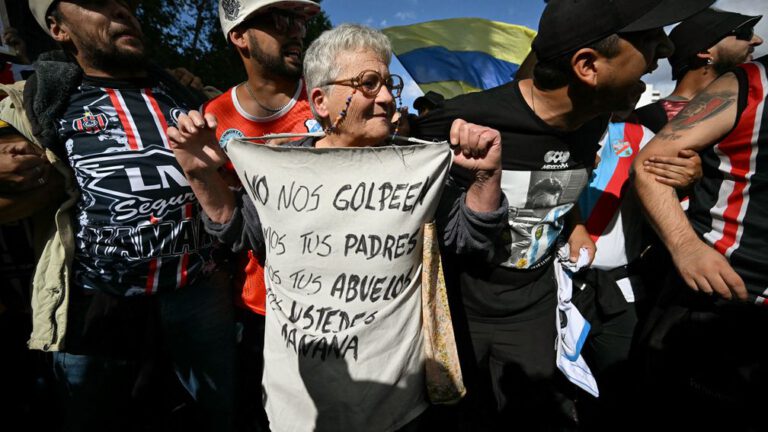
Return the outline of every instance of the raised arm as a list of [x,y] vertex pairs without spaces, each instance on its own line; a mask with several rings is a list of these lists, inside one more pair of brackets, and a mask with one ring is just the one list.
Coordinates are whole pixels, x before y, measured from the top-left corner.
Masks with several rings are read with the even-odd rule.
[[450,135],[451,142],[454,146],[454,167],[461,167],[461,172],[454,173],[462,176],[461,186],[453,177],[449,179],[442,197],[436,218],[441,233],[442,245],[454,253],[483,256],[486,261],[494,261],[496,256],[503,253],[503,249],[496,246],[502,237],[502,231],[507,225],[507,205],[500,188],[501,165],[500,158],[500,149],[501,139],[498,131],[456,119],[452,124]]
[[472,182],[467,189],[466,204],[469,209],[476,212],[490,212],[499,208],[501,197],[501,140],[500,133],[494,129],[466,122],[460,118],[453,122],[450,133],[450,141],[454,148],[454,164],[463,168],[472,173]]
[[227,245],[234,251],[249,249],[261,251],[263,247],[263,238],[258,214],[253,204],[242,190],[235,194],[217,170],[228,160],[215,138],[216,118],[210,114],[203,115],[196,111],[192,111],[187,115],[180,116],[177,128],[168,128],[168,135],[175,157],[184,171],[192,189],[205,213],[203,219],[206,231],[219,241]]
[[215,116],[208,114],[204,116],[196,111],[190,111],[188,115],[182,114],[178,120],[178,127],[169,127],[167,132],[172,149],[177,160],[184,172],[194,193],[205,212],[212,221],[218,223],[225,223],[230,220],[236,206],[234,194],[228,187],[217,171],[227,160],[226,156],[216,140],[215,131],[217,124]]
[[730,265],[725,257],[707,245],[696,235],[679,204],[676,193],[672,187],[657,181],[649,160],[653,156],[674,157],[684,150],[700,151],[711,146],[731,130],[735,123],[737,114],[738,82],[734,74],[728,73],[717,80],[690,102],[688,106],[659,132],[638,155],[633,164],[633,170],[637,192],[651,223],[671,253],[679,273],[690,288],[710,294],[714,292],[726,299],[731,299],[734,295],[741,299],[746,299],[747,295],[744,283]]

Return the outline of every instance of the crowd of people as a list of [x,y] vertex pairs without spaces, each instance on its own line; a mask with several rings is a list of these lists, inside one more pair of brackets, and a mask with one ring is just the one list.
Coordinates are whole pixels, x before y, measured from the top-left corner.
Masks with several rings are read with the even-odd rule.
[[[417,116],[397,107],[404,81],[389,71],[393,48],[383,32],[358,24],[340,24],[303,47],[308,20],[321,10],[312,0],[219,0],[222,33],[241,60],[248,79],[223,92],[207,87],[187,70],[165,70],[147,58],[140,24],[127,1],[117,0],[27,0],[31,15],[59,48],[30,60],[17,33],[3,35],[29,73],[2,79],[0,111],[0,409],[21,424],[57,430],[364,431],[481,430],[582,431],[661,429],[765,430],[759,411],[765,401],[766,357],[759,335],[768,324],[768,244],[768,130],[762,124],[768,87],[768,57],[751,58],[762,41],[753,28],[761,18],[712,8],[713,0],[550,0],[544,9],[529,59],[509,84],[448,99],[432,91],[416,101]],[[286,344],[296,305],[309,296],[319,305],[335,305],[332,292],[303,293],[276,277],[275,224],[265,224],[261,205],[226,150],[231,140],[285,134],[265,143],[294,151],[315,151],[327,161],[343,147],[375,152],[405,136],[447,144],[441,174],[426,182],[417,199],[430,203],[423,212],[410,212],[407,223],[417,227],[406,255],[422,247],[423,224],[435,220],[452,328],[465,394],[448,404],[430,403],[422,323],[421,264],[408,270],[400,292],[382,300],[382,313],[338,331],[353,340],[366,331],[387,343],[330,361],[302,355],[303,346]],[[646,86],[641,79],[666,57],[672,66],[675,92],[655,103],[634,109]],[[312,225],[313,212],[280,219],[283,226]],[[328,267],[356,270],[345,254]],[[399,265],[390,258],[370,267],[386,272]],[[578,324],[575,349],[566,337]],[[281,305],[280,294],[294,299],[292,307]],[[318,171],[299,163],[296,170]]]

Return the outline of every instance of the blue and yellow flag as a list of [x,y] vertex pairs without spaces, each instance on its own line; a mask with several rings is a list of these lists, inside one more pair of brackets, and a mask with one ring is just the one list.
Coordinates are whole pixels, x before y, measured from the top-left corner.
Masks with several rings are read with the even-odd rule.
[[432,90],[440,93],[447,98],[470,92],[491,88],[511,81],[515,73],[529,52],[536,32],[526,27],[476,18],[461,18],[434,21],[405,26],[390,27],[382,30],[392,42],[393,48],[400,62],[424,92]]

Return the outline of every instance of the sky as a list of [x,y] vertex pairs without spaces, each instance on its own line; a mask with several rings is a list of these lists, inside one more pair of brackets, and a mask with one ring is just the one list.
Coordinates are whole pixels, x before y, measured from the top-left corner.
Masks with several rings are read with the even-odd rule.
[[[476,17],[526,26],[535,30],[538,26],[538,21],[546,3],[542,0],[393,0],[388,1],[376,0],[323,0],[322,6],[334,25],[349,22],[365,24],[377,28],[406,25],[447,18]],[[723,9],[749,15],[768,14],[768,0],[718,0],[713,6]],[[666,60],[660,60],[658,69],[652,74],[644,76],[644,82],[651,84],[665,96],[673,90],[675,84],[671,80],[671,70]],[[405,105],[411,106],[414,99],[423,93],[397,60],[393,59],[390,69],[392,73],[400,75],[405,79],[405,88],[402,99]],[[756,29],[757,34],[768,37],[768,16],[757,24]],[[756,48],[755,57],[768,54],[768,43]],[[673,25],[665,30],[671,30]]]

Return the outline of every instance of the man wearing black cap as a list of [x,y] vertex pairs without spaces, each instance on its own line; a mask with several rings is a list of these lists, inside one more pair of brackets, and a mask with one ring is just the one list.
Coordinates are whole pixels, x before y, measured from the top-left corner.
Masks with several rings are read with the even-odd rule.
[[[671,31],[670,38],[675,46],[675,53],[668,59],[672,68],[672,78],[678,82],[672,94],[658,101],[639,108],[635,112],[638,121],[654,133],[660,130],[673,118],[699,93],[722,74],[739,64],[750,60],[755,47],[764,41],[754,33],[753,29],[762,16],[750,16],[709,8],[683,21]],[[670,256],[657,237],[653,235],[651,230],[647,230],[648,236],[646,240],[651,245],[644,253],[645,268],[654,269],[643,273],[643,279],[648,287],[659,288],[663,285],[665,276],[672,268]],[[681,171],[702,163],[697,154],[688,150],[683,150],[676,162],[670,169]],[[648,161],[644,169],[653,174],[664,175],[657,162],[663,157],[657,156]],[[678,193],[684,206],[688,206],[688,190],[679,190]]]
[[638,109],[636,113],[641,123],[656,133],[672,118],[680,112],[689,101],[719,76],[737,65],[750,60],[755,47],[763,43],[763,39],[754,33],[754,27],[763,16],[750,16],[709,8],[687,19],[673,29],[669,36],[675,47],[675,52],[669,59],[672,69],[672,78],[677,81],[675,89],[669,96],[654,103]]
[[[502,187],[510,205],[507,247],[510,258],[499,264],[446,256],[446,278],[461,291],[463,306],[456,315],[466,315],[472,347],[460,353],[475,403],[489,393],[481,389],[491,387],[495,401],[488,401],[503,415],[497,425],[513,425],[523,430],[562,429],[574,419],[562,410],[562,398],[555,390],[555,311],[557,299],[554,271],[556,240],[568,232],[572,262],[585,247],[593,258],[594,245],[572,210],[593,166],[598,143],[607,125],[608,113],[631,108],[646,86],[639,78],[656,67],[656,61],[671,54],[673,47],[661,28],[697,13],[711,4],[711,0],[668,1],[664,0],[553,0],[547,3],[539,24],[539,33],[532,46],[538,58],[533,77],[446,101],[412,125],[415,137],[446,139],[452,119],[463,118],[501,130],[503,145]],[[532,187],[543,182],[561,185],[555,204],[540,198]],[[480,371],[491,378],[477,379],[477,367],[472,364],[472,353]]]
[[429,91],[425,94],[415,99],[413,103],[413,107],[417,110],[419,116],[424,115],[436,107],[440,103],[444,100],[444,96],[441,94],[433,91]]
[[[768,57],[764,56],[751,62],[742,64],[722,76],[701,92],[649,142],[634,161],[636,189],[651,222],[671,254],[678,272],[673,274],[660,299],[662,313],[650,332],[651,346],[660,354],[652,364],[664,366],[656,370],[659,387],[653,390],[656,413],[665,419],[665,430],[711,430],[746,431],[765,430],[765,420],[760,414],[768,402],[768,348],[763,341],[768,322],[768,270],[768,127],[768,111],[765,106],[768,95]],[[651,155],[673,155],[683,149],[700,151],[704,175],[693,190],[687,215],[682,210],[672,189],[654,180],[653,175],[641,169]]]

